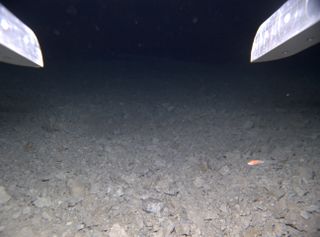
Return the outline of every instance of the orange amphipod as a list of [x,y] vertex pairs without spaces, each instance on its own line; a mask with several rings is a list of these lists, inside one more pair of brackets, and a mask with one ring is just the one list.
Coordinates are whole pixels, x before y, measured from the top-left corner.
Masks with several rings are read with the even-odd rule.
[[252,160],[248,162],[248,165],[252,166],[259,165],[264,163],[264,161],[260,160]]

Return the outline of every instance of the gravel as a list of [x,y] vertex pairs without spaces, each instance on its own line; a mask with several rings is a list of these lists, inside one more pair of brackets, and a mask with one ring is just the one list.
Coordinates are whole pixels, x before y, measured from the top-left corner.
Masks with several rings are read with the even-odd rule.
[[[239,236],[243,237],[266,236],[297,236],[302,237],[319,236],[320,210],[320,139],[320,119],[319,102],[320,86],[319,75],[311,75],[307,78],[284,67],[282,73],[269,69],[268,73],[234,65],[223,66],[171,61],[140,60],[136,61],[76,62],[57,62],[40,73],[4,67],[0,79],[0,236],[63,236],[67,237],[100,236],[118,237]],[[256,159],[263,160],[263,165],[248,166],[247,161]],[[289,90],[291,97],[284,96]]]

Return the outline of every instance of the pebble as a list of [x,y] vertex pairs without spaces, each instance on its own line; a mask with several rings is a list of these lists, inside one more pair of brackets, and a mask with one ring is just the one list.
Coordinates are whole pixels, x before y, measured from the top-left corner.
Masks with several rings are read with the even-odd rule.
[[169,182],[166,180],[162,180],[160,181],[159,181],[155,188],[157,191],[165,194],[171,196],[177,196],[177,195],[179,192],[177,184],[174,182]]
[[143,210],[148,213],[159,214],[163,209],[165,205],[162,201],[157,199],[152,198],[148,198],[144,200],[143,199],[142,208]]
[[192,236],[191,223],[181,223],[175,227],[175,230],[179,236]]
[[240,151],[236,150],[232,151],[230,151],[225,153],[225,157],[226,157],[231,160],[240,160],[242,157],[242,155]]
[[45,197],[38,197],[33,203],[36,207],[41,208],[48,207],[52,206],[52,203],[50,199]]
[[27,206],[28,207],[23,208],[22,213],[24,215],[29,215],[30,214],[32,210],[31,211],[31,207]]
[[314,140],[318,139],[319,137],[320,139],[320,134],[316,133],[315,133],[311,135],[311,139]]
[[162,236],[169,236],[174,232],[175,228],[175,226],[176,226],[174,222],[168,219],[168,220],[163,221],[161,224],[162,228],[163,226],[162,230],[163,234],[162,232]]
[[121,187],[119,186],[115,191],[113,194],[113,196],[117,197],[121,197],[124,196],[125,193],[123,187]]
[[254,122],[251,120],[249,120],[245,122],[243,126],[244,129],[247,130],[254,128]]
[[302,211],[300,212],[300,216],[301,216],[305,219],[307,220],[310,219],[310,214],[306,211]]
[[320,213],[320,206],[318,205],[311,205],[307,207],[306,210],[307,212],[312,213],[316,212]]
[[226,165],[222,167],[219,171],[220,174],[224,176],[229,174],[230,172],[230,168]]
[[31,227],[22,227],[24,228],[20,228],[14,236],[25,237],[38,236],[32,229]]
[[7,203],[11,198],[12,197],[8,194],[3,186],[0,186],[0,205]]
[[248,229],[246,228],[250,227],[252,221],[252,217],[250,216],[244,216],[240,217],[241,219],[241,228],[244,229]]
[[163,103],[162,105],[168,112],[172,112],[175,108],[175,106],[174,106],[169,103]]
[[226,204],[221,204],[220,208],[218,209],[221,211],[225,213],[227,213],[228,209]]
[[[242,236],[245,237],[251,237],[262,236],[261,233],[257,227],[250,227],[252,228],[247,228],[249,229],[245,230]],[[270,235],[265,235],[268,236],[273,236],[272,234]]]
[[123,227],[122,227],[117,223],[115,224],[111,227],[109,234],[109,237],[129,237],[129,236],[126,232]]
[[200,188],[204,186],[206,182],[203,178],[198,176],[198,177],[195,178],[193,182],[193,184],[196,186],[194,187]]
[[21,216],[21,212],[20,211],[16,211],[18,212],[13,213],[12,217],[13,219],[17,219]]
[[47,213],[49,212],[44,211],[44,213],[43,211],[41,215],[42,217],[42,218],[48,221],[51,221],[52,219],[52,217]]
[[302,197],[308,192],[304,190],[300,187],[296,185],[292,187],[294,188],[293,189],[296,194],[300,197]]
[[86,192],[86,188],[84,184],[78,180],[73,179],[69,179],[67,182],[67,186],[70,194],[71,196],[76,198],[83,197],[84,197]]

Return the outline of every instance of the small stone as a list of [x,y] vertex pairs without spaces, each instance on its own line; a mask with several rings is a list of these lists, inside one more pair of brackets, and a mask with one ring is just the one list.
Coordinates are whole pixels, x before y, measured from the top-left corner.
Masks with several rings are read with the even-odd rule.
[[69,226],[73,224],[73,222],[72,221],[68,221],[66,224],[66,226]]
[[69,190],[70,195],[75,198],[84,197],[86,193],[86,189],[85,184],[81,182],[78,180],[73,179],[69,179],[67,182],[67,186]]
[[163,103],[162,105],[168,112],[172,112],[175,108],[175,106],[174,106],[169,103]]
[[296,185],[293,187],[293,189],[295,192],[299,197],[302,197],[308,192],[304,190],[300,187]]
[[7,203],[11,198],[12,197],[8,194],[3,186],[0,186],[0,205]]
[[250,120],[249,120],[245,122],[243,126],[243,127],[245,130],[249,130],[253,128],[254,128],[254,122]]
[[175,230],[175,226],[176,226],[174,222],[169,219],[161,223],[162,228],[163,226],[162,232],[163,230],[163,235],[161,236],[170,236],[173,232]]
[[80,225],[79,223],[76,227],[77,231],[79,231],[85,228],[85,224],[81,223]]
[[227,205],[225,204],[221,204],[221,207],[220,205],[219,210],[225,213],[227,213],[228,209],[227,210]]
[[148,199],[143,200],[142,207],[143,210],[148,213],[158,214],[163,210],[165,205],[164,204],[161,200],[156,199],[152,198],[148,198]]
[[[262,236],[261,233],[257,227],[252,227],[250,228],[249,228],[243,232],[242,236],[245,237],[251,237]],[[269,235],[267,236],[271,236],[273,235]]]
[[226,165],[222,167],[219,171],[220,174],[224,176],[229,174],[230,172],[230,170],[228,166]]
[[169,183],[167,180],[160,180],[156,186],[155,189],[159,192],[163,193],[170,196],[177,196],[178,192],[179,193],[177,184],[174,182]]
[[228,159],[233,160],[240,160],[242,157],[242,155],[240,151],[236,150],[232,151],[230,151],[225,153],[225,157]]
[[0,232],[3,232],[5,230],[5,226],[0,226]]
[[318,205],[311,205],[307,207],[306,210],[307,212],[312,213],[316,212],[320,213],[320,206]]
[[100,191],[100,184],[96,183],[93,183],[90,188],[90,193],[93,194],[99,195]]
[[250,226],[252,221],[252,217],[250,216],[243,216],[240,218],[241,222],[241,227],[242,229],[246,229]]
[[31,212],[31,207],[27,206],[28,207],[23,208],[22,213],[24,215],[29,215]]
[[33,203],[36,207],[40,208],[49,207],[53,204],[52,203],[50,199],[45,197],[38,197]]
[[306,211],[301,211],[300,213],[300,217],[301,216],[305,219],[307,220],[310,219],[310,216],[308,212]]
[[199,177],[196,177],[193,182],[193,184],[196,186],[194,187],[200,188],[204,186],[205,184],[205,182],[203,178],[198,176]]
[[275,222],[274,224],[273,222],[268,224],[267,223],[265,230],[264,228],[263,234],[267,234],[264,236],[272,236],[274,237],[283,236],[283,233],[286,232],[287,228],[287,226],[283,223]]
[[122,227],[117,223],[115,224],[111,227],[109,234],[109,237],[129,237],[129,236],[126,232],[123,227]]
[[175,230],[179,236],[192,236],[191,228],[191,224],[189,223],[181,223],[175,227]]
[[320,139],[320,134],[316,133],[315,133],[311,135],[311,139],[314,140],[318,139],[319,137]]
[[19,229],[15,235],[13,236],[25,237],[38,236],[32,229],[31,227],[22,227],[24,228],[19,228]]
[[275,189],[270,189],[270,192],[276,199],[277,200],[279,201],[281,198],[285,196],[285,193],[283,189],[277,188],[273,188]]
[[45,211],[41,213],[43,214],[41,215],[43,219],[50,221],[52,220],[52,217]]
[[13,219],[17,219],[21,216],[21,212],[20,211],[16,211],[18,212],[13,213],[12,217]]
[[113,195],[116,197],[120,197],[124,196],[125,193],[123,187],[118,187],[114,193]]

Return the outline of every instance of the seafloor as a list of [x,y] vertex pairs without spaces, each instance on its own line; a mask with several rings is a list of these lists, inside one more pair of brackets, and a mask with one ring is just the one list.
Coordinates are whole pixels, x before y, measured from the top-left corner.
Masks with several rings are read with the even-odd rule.
[[[61,61],[47,64],[45,69],[38,70],[0,64],[0,237],[78,237],[82,236],[139,237],[201,236],[208,237],[236,236],[251,237],[259,236],[268,237],[316,237],[320,235],[320,70],[309,70],[297,67],[285,68],[269,65],[220,65],[149,58],[126,58],[116,60],[94,61]],[[247,162],[254,159],[261,160],[265,163],[255,166],[248,166]]]

